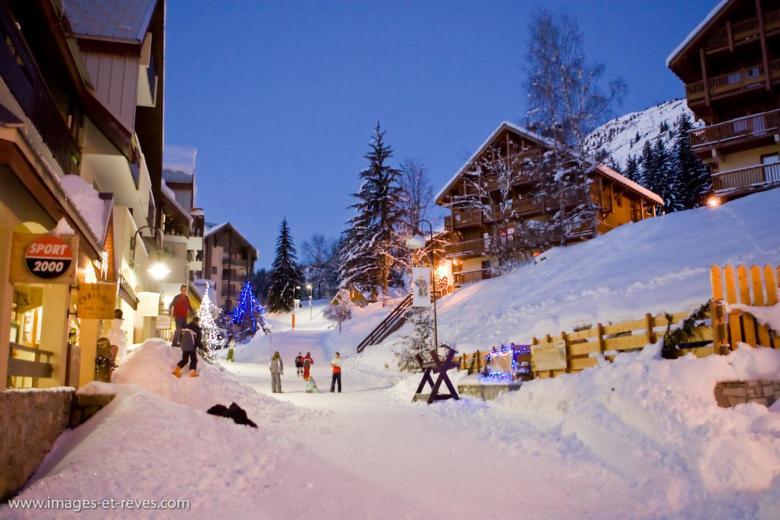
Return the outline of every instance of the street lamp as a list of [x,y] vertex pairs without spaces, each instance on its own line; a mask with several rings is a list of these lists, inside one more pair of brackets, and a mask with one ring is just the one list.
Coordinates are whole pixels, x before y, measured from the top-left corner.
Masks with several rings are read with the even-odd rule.
[[310,321],[313,317],[313,313],[312,306],[313,293],[312,286],[310,283],[306,285],[306,287],[308,291],[309,304],[310,312]]
[[148,269],[148,273],[156,280],[161,280],[171,273],[170,268],[164,263],[159,261],[155,261]]
[[[437,312],[437,305],[436,282],[434,271],[433,231],[431,223],[427,220],[421,219],[418,224],[426,223],[428,227],[431,247],[430,248],[431,277],[433,284],[433,303],[434,325],[434,351],[438,348]],[[425,247],[426,241],[424,237],[416,235],[407,239],[406,244],[409,249],[413,251],[419,250]]]
[[136,243],[138,235],[145,229],[149,229],[153,230],[154,228],[148,224],[137,229],[135,233],[132,236],[130,240],[130,249],[131,255],[129,265],[131,269],[134,268],[135,261],[135,257]]

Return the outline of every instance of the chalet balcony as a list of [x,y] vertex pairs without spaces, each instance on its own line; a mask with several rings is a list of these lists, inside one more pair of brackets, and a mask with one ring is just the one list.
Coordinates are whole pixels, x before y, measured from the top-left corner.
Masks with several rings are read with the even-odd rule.
[[57,162],[65,173],[78,173],[81,156],[80,150],[50,92],[31,52],[4,7],[0,7],[0,38],[4,41],[0,45],[0,75],[51,152]]
[[[704,81],[699,81],[692,83],[686,84],[686,95],[690,103],[704,102],[708,91],[710,99],[715,99],[763,88],[765,84],[767,72],[761,64],[757,64],[739,69],[709,78],[706,87]],[[769,63],[769,79],[772,84],[780,83],[780,60],[774,60]]]
[[[757,17],[754,17],[732,23],[728,23],[711,31],[711,35],[706,41],[704,45],[705,52],[712,53],[730,49],[735,45],[739,45],[745,43],[755,41],[759,38],[759,21]],[[780,10],[767,11],[764,15],[764,27],[767,34],[780,30]]]
[[751,143],[751,147],[755,147],[754,141],[763,139],[772,140],[780,130],[780,109],[733,119],[728,121],[689,131],[691,144],[695,152],[700,152],[715,148],[737,151],[743,143]]
[[758,191],[775,186],[780,186],[780,163],[774,164],[761,164],[712,174],[713,186],[713,190],[717,195],[726,196],[740,195],[754,191]]
[[468,240],[454,243],[446,245],[445,252],[447,257],[469,257],[484,256],[486,253],[486,246],[490,244],[481,238],[480,239]]
[[453,212],[454,229],[459,229],[469,227],[482,225],[482,212],[478,209],[455,209]]
[[469,271],[461,272],[457,272],[453,273],[454,283],[457,286],[475,282],[491,278],[490,271],[489,269],[480,269],[478,270]]

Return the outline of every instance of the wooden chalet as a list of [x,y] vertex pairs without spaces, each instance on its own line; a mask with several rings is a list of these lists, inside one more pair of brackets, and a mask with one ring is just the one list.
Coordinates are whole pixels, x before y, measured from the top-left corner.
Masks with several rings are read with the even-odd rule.
[[[458,285],[487,278],[501,260],[491,253],[491,245],[498,241],[516,252],[517,259],[539,253],[552,242],[559,243],[560,237],[547,237],[544,223],[563,206],[564,210],[574,208],[584,201],[568,193],[563,201],[542,195],[539,172],[525,171],[523,159],[537,157],[553,146],[549,140],[508,122],[503,122],[497,128],[435,197],[436,204],[450,208],[450,215],[445,218],[445,228],[449,233],[449,243],[446,247],[446,258],[450,261],[454,283]],[[565,236],[563,242],[587,240],[623,224],[652,217],[663,203],[659,196],[602,164],[593,163],[587,178],[591,179],[590,188],[581,192],[589,194],[597,209],[594,221],[571,230]],[[488,157],[512,165],[510,174],[504,175],[512,181],[509,193],[505,185],[500,195],[497,179],[485,178],[485,209],[492,203],[494,211],[471,207],[463,208],[454,203],[472,189],[467,177],[472,174],[477,164]],[[500,201],[502,208],[496,208]]]
[[727,199],[780,185],[780,8],[780,4],[771,0],[724,0],[718,4],[668,58],[667,65],[685,84],[686,102],[697,118],[706,122],[705,127],[691,131],[690,138],[694,151],[711,169],[714,193],[719,197]]

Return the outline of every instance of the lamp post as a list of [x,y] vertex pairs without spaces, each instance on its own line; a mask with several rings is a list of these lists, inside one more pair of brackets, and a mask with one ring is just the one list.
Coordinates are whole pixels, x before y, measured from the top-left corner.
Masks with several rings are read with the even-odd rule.
[[313,289],[311,284],[310,283],[306,285],[307,291],[308,289],[308,294],[310,313],[310,320],[313,319],[312,301],[313,299]]
[[[434,340],[434,350],[438,348],[437,312],[437,305],[436,282],[434,271],[433,233],[432,225],[428,220],[422,219],[418,221],[420,225],[424,223],[429,227],[430,249],[431,277],[433,290]],[[415,251],[424,248],[426,242],[424,238],[419,236],[413,236],[408,239],[406,243],[410,250]]]
[[149,229],[153,230],[154,228],[148,224],[137,229],[135,233],[132,236],[130,240],[130,248],[131,256],[129,265],[131,269],[134,268],[135,260],[135,255],[136,243],[138,235],[145,229]]

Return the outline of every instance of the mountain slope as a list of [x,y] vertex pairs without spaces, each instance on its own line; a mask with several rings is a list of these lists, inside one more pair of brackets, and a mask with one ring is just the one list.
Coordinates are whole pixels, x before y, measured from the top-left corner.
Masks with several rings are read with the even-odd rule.
[[439,301],[439,339],[463,352],[486,348],[504,342],[526,342],[533,336],[557,333],[577,325],[640,318],[646,313],[673,312],[696,308],[710,298],[709,265],[731,263],[780,264],[780,237],[776,226],[780,205],[780,188],[740,199],[716,208],[702,208],[678,212],[623,226],[587,242],[564,248],[555,248],[543,254],[535,264],[524,266],[505,276],[469,285]]
[[586,139],[586,148],[594,154],[602,151],[611,156],[613,160],[619,167],[623,168],[629,156],[639,156],[646,141],[654,142],[659,136],[668,147],[674,138],[674,129],[675,123],[681,114],[687,113],[693,122],[694,118],[684,100],[671,100],[651,107],[643,111],[630,113],[611,120],[594,130]]

